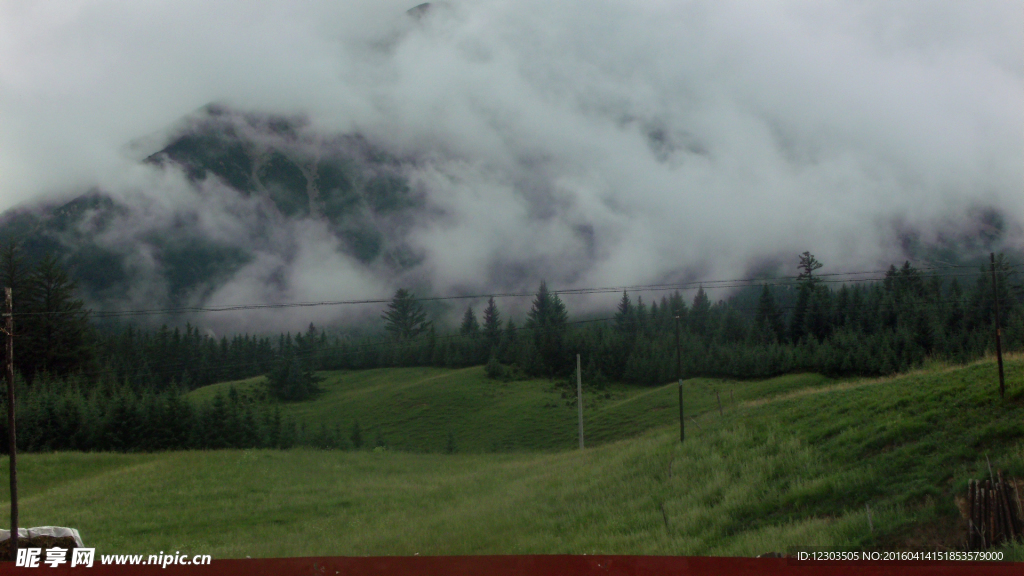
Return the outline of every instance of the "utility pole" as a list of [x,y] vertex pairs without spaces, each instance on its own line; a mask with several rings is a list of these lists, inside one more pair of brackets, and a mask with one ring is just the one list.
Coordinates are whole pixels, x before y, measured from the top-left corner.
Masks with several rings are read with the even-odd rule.
[[997,278],[995,268],[995,264],[994,253],[990,253],[994,305],[996,336],[996,347],[998,368],[1000,397],[1005,397],[1005,389],[1003,363],[1001,348],[1001,330],[999,314],[999,298],[997,288]]
[[581,369],[580,354],[577,354],[577,397],[578,411],[579,433],[579,448],[584,450],[583,410],[582,403],[581,376]]
[[680,328],[679,325],[680,317],[677,313],[675,316],[675,329],[677,356],[677,374],[678,386],[679,408],[680,430],[680,441],[683,442],[685,437],[684,426],[683,403],[683,398],[681,370]]
[[9,449],[10,483],[10,512],[11,528],[9,544],[9,549],[12,561],[17,558],[18,542],[18,513],[17,490],[16,461],[15,399],[13,359],[13,314],[12,289],[8,286],[5,290],[6,311],[4,315],[6,319],[4,332],[6,333],[6,366]]

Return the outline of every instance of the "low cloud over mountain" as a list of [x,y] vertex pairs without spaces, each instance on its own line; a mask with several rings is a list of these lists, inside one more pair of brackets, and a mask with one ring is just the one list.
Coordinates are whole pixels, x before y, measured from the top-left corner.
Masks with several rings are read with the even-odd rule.
[[[604,286],[743,276],[756,270],[792,273],[796,254],[810,249],[831,268],[865,270],[908,256],[1023,248],[1024,114],[1022,108],[1024,13],[1017,2],[821,2],[552,3],[532,2],[451,2],[407,13],[413,2],[218,3],[72,3],[57,13],[42,5],[0,2],[0,202],[3,232],[28,239],[27,250],[59,249],[73,266],[94,306],[108,309],[190,304],[256,303],[386,297],[399,285],[436,295],[531,289],[543,278],[555,287]],[[367,308],[319,308],[204,317],[214,330],[287,328],[379,313]]]

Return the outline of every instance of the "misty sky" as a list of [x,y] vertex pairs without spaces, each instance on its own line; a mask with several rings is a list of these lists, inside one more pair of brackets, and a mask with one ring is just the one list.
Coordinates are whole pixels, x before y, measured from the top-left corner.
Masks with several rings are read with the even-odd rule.
[[[213,100],[242,109],[309,116],[311,129],[327,134],[360,132],[394,150],[425,159],[409,175],[437,216],[415,226],[408,241],[426,258],[413,274],[438,294],[509,287],[507,270],[519,270],[524,285],[542,278],[559,287],[629,285],[680,279],[739,277],[765,261],[778,260],[792,274],[797,254],[809,249],[834,270],[871,270],[900,256],[896,234],[915,229],[926,240],[946,230],[963,228],[980,209],[997,208],[1007,218],[1006,248],[1024,249],[1024,1],[721,1],[553,2],[542,0],[452,2],[417,21],[404,13],[417,1],[318,1],[32,2],[0,0],[0,211],[38,197],[71,197],[94,185],[126,198],[149,195],[170,211],[199,202],[185,182],[138,166],[139,146],[156,141],[179,119]],[[290,232],[299,254],[289,261],[290,284],[282,300],[386,296],[400,281],[338,255],[331,240],[311,221]],[[208,302],[266,301],[261,267],[278,257],[268,252]],[[232,223],[214,219],[222,234],[230,234]]]

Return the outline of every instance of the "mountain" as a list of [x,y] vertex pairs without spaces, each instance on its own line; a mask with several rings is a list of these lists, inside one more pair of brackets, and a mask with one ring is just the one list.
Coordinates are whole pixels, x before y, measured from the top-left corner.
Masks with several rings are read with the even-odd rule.
[[[237,110],[213,103],[180,120],[141,160],[146,176],[130,190],[109,191],[97,188],[61,204],[27,204],[0,214],[0,242],[18,241],[30,261],[50,252],[58,254],[76,279],[87,305],[96,311],[383,297],[401,285],[430,293],[431,278],[444,280],[460,258],[447,250],[449,243],[473,241],[475,236],[433,234],[457,220],[478,217],[480,213],[448,214],[443,207],[462,196],[445,197],[445,185],[435,186],[430,200],[414,176],[429,165],[427,150],[404,156],[357,133],[328,135],[315,130],[305,118]],[[895,226],[895,252],[908,259],[946,264],[981,264],[1016,231],[999,209],[980,207],[936,234],[906,225]],[[576,251],[577,257],[557,261],[563,277],[552,279],[550,261],[546,267],[501,244],[481,257],[469,250],[473,290],[524,290],[546,277],[551,283],[568,284],[598,262],[597,255]],[[746,275],[791,274],[771,247],[750,246],[753,257]],[[529,209],[516,226],[535,243],[532,225],[551,219],[552,206],[569,207],[572,199],[550,200]],[[543,191],[552,175],[525,166],[532,181],[512,185],[528,204],[531,185]],[[314,320],[320,325],[329,324],[348,312],[334,310],[329,318],[316,311],[287,319],[297,330]],[[219,320],[225,330],[247,330],[283,319],[277,318]],[[666,283],[679,276],[679,264],[666,263],[661,273]],[[420,247],[425,236],[432,240],[435,253],[430,261]],[[591,229],[569,220],[574,234]],[[636,283],[636,278],[622,278],[623,284]],[[584,246],[589,244],[575,237],[570,240]]]
[[[303,118],[238,112],[223,105],[210,105],[184,119],[159,150],[142,160],[159,171],[180,173],[191,189],[182,203],[160,206],[159,192],[128,199],[95,189],[64,204],[22,206],[0,215],[0,242],[18,241],[31,261],[49,251],[60,254],[79,282],[85,299],[97,309],[116,309],[129,302],[175,306],[197,304],[264,252],[281,253],[287,261],[290,237],[282,241],[280,230],[310,222],[321,224],[337,242],[334,248],[362,265],[385,271],[401,271],[417,263],[417,256],[402,240],[424,200],[410,188],[405,169],[411,162],[392,155],[357,134],[326,137],[312,133]],[[210,217],[223,219],[223,230],[211,230]]]

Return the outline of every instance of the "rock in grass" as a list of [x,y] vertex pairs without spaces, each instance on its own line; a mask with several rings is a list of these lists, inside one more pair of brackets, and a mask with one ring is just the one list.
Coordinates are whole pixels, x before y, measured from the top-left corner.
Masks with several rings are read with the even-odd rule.
[[[27,529],[19,528],[18,548],[40,548],[44,550],[51,548],[62,548],[68,550],[84,546],[76,529],[61,527],[47,526]],[[14,561],[10,549],[10,530],[0,530],[0,561]]]

